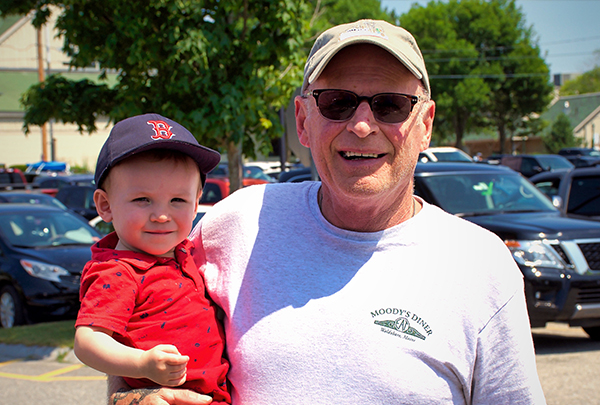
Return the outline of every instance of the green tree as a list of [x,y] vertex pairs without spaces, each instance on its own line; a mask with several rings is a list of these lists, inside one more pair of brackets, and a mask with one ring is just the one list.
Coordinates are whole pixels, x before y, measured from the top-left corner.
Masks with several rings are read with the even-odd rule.
[[395,12],[382,9],[380,0],[363,0],[359,1],[353,0],[309,0],[309,14],[308,16],[311,34],[308,39],[309,47],[310,47],[318,35],[330,27],[340,24],[352,22],[361,19],[374,19],[385,20],[391,23],[395,23],[397,19]]
[[600,66],[598,66],[593,69],[573,79],[566,82],[560,89],[560,96],[575,95],[589,93],[600,92]]
[[488,126],[496,126],[502,150],[508,131],[513,131],[529,122],[521,118],[543,111],[550,100],[552,88],[549,82],[549,69],[540,55],[539,48],[532,38],[532,29],[525,27],[522,13],[513,0],[451,0],[447,2],[431,1],[426,7],[415,5],[399,19],[402,25],[414,34],[423,52],[430,76],[433,96],[437,104],[435,132],[436,139],[446,139],[454,135],[457,147],[463,147],[462,139],[467,132]]
[[104,82],[81,81],[74,82],[60,76],[49,76],[45,82],[31,88],[22,99],[26,109],[25,126],[42,124],[51,119],[78,124],[81,130],[94,132],[96,116],[107,115],[113,122],[132,115],[148,112],[159,112],[174,119],[190,129],[202,144],[228,152],[232,191],[241,186],[241,155],[254,156],[257,151],[266,153],[270,147],[270,139],[282,134],[276,110],[287,103],[293,90],[301,83],[301,70],[305,56],[302,52],[305,8],[302,0],[152,0],[124,2],[120,0],[91,1],[85,0],[5,0],[0,3],[0,15],[36,10],[35,25],[43,26],[49,14],[49,5],[58,6],[61,12],[56,25],[64,41],[64,49],[71,57],[71,68],[81,68],[97,62],[102,70],[101,79],[116,71],[117,83],[111,88]]
[[562,113],[557,116],[552,124],[550,132],[543,136],[542,140],[545,147],[550,153],[557,153],[561,148],[575,147],[581,144],[573,134],[573,130],[571,126],[570,121],[567,115]]

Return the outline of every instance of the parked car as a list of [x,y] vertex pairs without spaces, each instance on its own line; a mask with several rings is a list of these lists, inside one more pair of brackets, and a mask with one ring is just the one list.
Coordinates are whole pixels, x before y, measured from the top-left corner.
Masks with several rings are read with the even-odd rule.
[[583,167],[592,166],[600,164],[600,151],[596,149],[592,148],[573,147],[571,148],[564,148],[559,151],[558,154],[566,158],[577,167]]
[[523,174],[524,176],[529,177],[542,172],[555,170],[572,168],[575,166],[563,156],[549,154],[541,155],[504,155],[500,158],[499,163]]
[[553,204],[562,211],[565,215],[576,218],[600,221],[600,166],[585,167],[549,172],[541,173],[530,178],[532,183],[552,200]]
[[460,149],[453,147],[430,147],[424,151],[419,154],[419,161],[424,163],[429,162],[474,162],[472,157],[465,152]]
[[92,174],[59,175],[53,174],[43,174],[34,178],[33,182],[33,186],[40,189],[44,193],[54,196],[58,193],[58,190],[65,186],[94,186],[94,175]]
[[0,324],[5,328],[27,323],[74,317],[79,309],[79,284],[81,272],[85,264],[91,257],[90,246],[102,236],[79,217],[67,211],[41,204],[0,204]]
[[289,182],[298,182],[309,181],[313,180],[313,176],[312,171],[310,167],[295,169],[280,173],[278,180],[278,182],[282,183]]
[[415,193],[427,201],[440,207],[448,212],[466,219],[492,231],[504,241],[524,275],[527,304],[532,327],[542,327],[548,322],[564,322],[574,326],[582,326],[591,338],[600,340],[600,223],[565,217],[552,205],[551,201],[528,180],[516,172],[503,166],[472,164],[424,164],[418,163],[415,175]]
[[[244,186],[255,184],[263,184],[273,182],[273,178],[264,173],[264,172],[259,166],[255,165],[251,165],[249,166],[243,166],[242,171],[244,182]],[[221,163],[207,175],[210,178],[229,178],[229,169],[227,163]]]
[[65,210],[69,209],[61,202],[55,198],[49,195],[38,192],[34,192],[25,190],[23,191],[12,191],[0,192],[0,203],[20,203],[39,204],[53,206]]
[[[270,177],[272,182],[278,182],[278,177],[281,172],[281,162],[277,161],[252,161],[247,163],[246,163],[245,167],[257,167],[261,169],[266,175]],[[285,171],[295,169],[303,167],[303,165],[299,163],[285,163]]]
[[[230,186],[229,179],[226,177],[217,176],[219,177],[207,177],[200,202],[200,204],[204,204],[213,205],[217,202],[227,197],[230,193]],[[269,182],[267,181],[259,179],[242,178],[243,187],[259,184],[265,184]]]
[[96,187],[88,185],[65,185],[60,188],[56,194],[56,198],[71,210],[80,215],[89,221],[98,215],[93,198]]
[[24,175],[19,169],[13,168],[8,168],[0,167],[0,190],[12,190],[32,188],[28,184]]

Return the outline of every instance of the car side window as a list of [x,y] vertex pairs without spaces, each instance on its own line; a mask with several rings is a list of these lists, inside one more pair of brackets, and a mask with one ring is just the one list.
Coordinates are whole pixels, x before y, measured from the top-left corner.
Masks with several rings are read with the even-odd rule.
[[558,195],[558,191],[560,183],[560,179],[552,179],[548,180],[540,181],[536,183],[535,182],[536,187],[546,195],[550,197],[552,197]]
[[530,158],[523,158],[522,161],[521,168],[521,172],[526,176],[531,176],[540,172],[540,167],[539,165],[534,159]]
[[590,216],[596,216],[600,215],[600,178],[596,177],[582,177],[580,178],[574,178],[572,182],[568,205],[567,212],[574,214]]
[[206,183],[204,186],[203,191],[201,198],[199,202],[201,204],[216,203],[222,199],[222,194],[220,189],[218,185],[210,183]]

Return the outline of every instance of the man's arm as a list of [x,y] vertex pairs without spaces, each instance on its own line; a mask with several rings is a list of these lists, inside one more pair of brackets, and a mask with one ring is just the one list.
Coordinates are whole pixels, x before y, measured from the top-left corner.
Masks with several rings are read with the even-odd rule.
[[108,405],[206,405],[212,403],[212,398],[187,389],[164,388],[131,389],[123,379],[124,378],[108,375]]

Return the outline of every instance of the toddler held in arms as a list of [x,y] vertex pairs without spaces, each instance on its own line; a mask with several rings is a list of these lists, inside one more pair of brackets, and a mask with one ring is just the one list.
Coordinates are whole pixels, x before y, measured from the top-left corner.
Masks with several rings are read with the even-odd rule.
[[224,338],[222,326],[216,316],[216,308],[206,295],[203,277],[191,256],[195,246],[188,240],[206,176],[220,161],[218,152],[200,145],[189,131],[178,123],[157,114],[146,114],[121,120],[113,128],[99,155],[95,175],[96,190],[94,196],[97,211],[104,221],[113,223],[115,231],[92,246],[92,258],[83,269],[80,295],[81,305],[76,324],[75,353],[82,362],[109,375],[123,376],[131,387],[182,386],[212,397],[214,404],[232,403],[225,378],[230,364],[223,358]]

